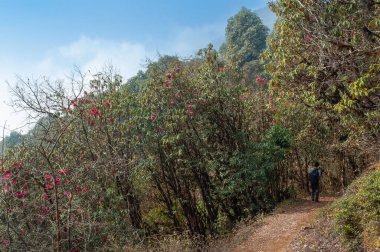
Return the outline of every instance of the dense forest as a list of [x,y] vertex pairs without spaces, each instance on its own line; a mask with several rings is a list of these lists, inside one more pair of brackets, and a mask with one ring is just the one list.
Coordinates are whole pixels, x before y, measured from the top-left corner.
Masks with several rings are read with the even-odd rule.
[[219,49],[209,44],[188,60],[166,54],[126,81],[110,66],[92,76],[78,72],[67,80],[21,79],[13,86],[13,106],[30,113],[37,121],[35,127],[25,135],[14,133],[3,140],[1,164],[1,217],[0,224],[1,250],[18,251],[73,251],[120,250],[128,244],[147,243],[164,235],[180,234],[189,236],[195,244],[206,244],[209,238],[229,232],[239,220],[272,210],[282,200],[309,192],[307,169],[317,159],[324,169],[323,191],[335,193],[343,190],[371,164],[378,160],[380,147],[380,3],[373,0],[350,0],[312,1],[279,0],[268,4],[278,18],[273,31],[269,30],[255,13],[245,7],[229,19],[225,31],[225,41]]

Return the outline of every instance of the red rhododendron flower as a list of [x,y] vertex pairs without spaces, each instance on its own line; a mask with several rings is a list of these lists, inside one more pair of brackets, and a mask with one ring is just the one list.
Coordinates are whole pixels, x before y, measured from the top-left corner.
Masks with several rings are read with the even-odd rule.
[[11,184],[15,184],[17,182],[15,180],[11,180],[10,182]]
[[100,114],[99,110],[95,109],[96,108],[91,108],[90,111],[93,115],[95,117],[100,115]]
[[104,104],[108,107],[110,107],[111,103],[108,101]]
[[11,177],[11,173],[9,172],[8,171],[5,175],[4,179],[9,179]]
[[51,177],[49,174],[45,174],[45,179],[49,181],[50,181]]
[[26,196],[26,192],[20,192],[22,193],[17,193],[14,195],[18,198],[25,198]]
[[46,184],[45,187],[47,189],[53,189],[54,187],[54,185],[50,183],[51,184]]
[[191,104],[187,105],[187,108],[191,109],[193,106],[194,105]]
[[59,174],[64,175],[68,173],[68,170],[66,169],[62,170],[61,171],[60,169]]
[[166,77],[170,79],[174,77],[175,76],[171,73],[167,73],[166,76]]
[[83,191],[88,191],[89,188],[86,186],[87,187],[83,187],[82,190]]
[[110,116],[109,120],[111,123],[115,120],[111,117]]
[[154,120],[156,117],[155,115],[152,115],[151,114],[150,119]]
[[175,96],[175,98],[179,98],[180,97],[179,93],[176,93]]
[[193,114],[193,111],[189,110],[186,110],[186,113],[190,116],[194,115]]

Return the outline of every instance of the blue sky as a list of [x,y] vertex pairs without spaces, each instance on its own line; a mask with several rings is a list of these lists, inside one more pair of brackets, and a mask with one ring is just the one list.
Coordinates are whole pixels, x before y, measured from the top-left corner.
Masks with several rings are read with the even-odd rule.
[[101,69],[106,64],[113,64],[125,78],[130,77],[143,67],[146,58],[154,59],[159,54],[173,54],[185,57],[191,55],[199,49],[206,46],[210,42],[218,46],[223,42],[227,19],[235,14],[244,6],[253,10],[262,8],[266,6],[267,0],[254,0],[250,1],[236,0],[176,0],[102,0],[0,0],[0,89],[0,126],[6,121],[8,130],[23,126],[25,114],[13,114],[12,109],[6,106],[4,102],[9,102],[10,98],[6,81],[13,85],[15,81],[15,75],[38,78],[43,75],[59,78],[68,74],[77,66],[83,71],[92,70],[93,72]]

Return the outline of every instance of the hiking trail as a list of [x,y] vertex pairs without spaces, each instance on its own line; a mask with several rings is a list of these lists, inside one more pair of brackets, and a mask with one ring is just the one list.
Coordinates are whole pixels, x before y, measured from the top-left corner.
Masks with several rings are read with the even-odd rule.
[[246,236],[235,245],[230,251],[235,252],[289,252],[294,251],[289,244],[301,234],[304,230],[311,229],[311,223],[314,219],[321,208],[332,202],[336,199],[332,197],[321,197],[319,202],[317,203],[310,200],[302,199],[293,204],[282,207],[274,212],[273,214],[263,218],[261,225],[255,228],[253,233]]

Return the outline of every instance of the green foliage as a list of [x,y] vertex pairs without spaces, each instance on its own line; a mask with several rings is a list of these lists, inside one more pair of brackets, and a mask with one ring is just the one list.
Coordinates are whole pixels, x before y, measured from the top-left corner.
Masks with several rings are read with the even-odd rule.
[[[228,20],[225,43],[219,53],[211,45],[200,50],[193,60],[183,61],[173,56],[163,56],[123,84],[122,78],[111,69],[94,75],[88,84],[83,75],[73,82],[72,92],[68,93],[60,83],[22,81],[20,85],[15,87],[16,104],[36,114],[41,119],[20,145],[15,145],[6,155],[2,164],[3,189],[0,193],[5,205],[0,222],[0,236],[10,243],[8,249],[25,250],[36,247],[42,250],[67,250],[84,249],[93,250],[103,245],[113,244],[119,248],[128,241],[136,242],[161,233],[187,233],[193,237],[203,237],[226,232],[238,219],[273,209],[276,203],[287,198],[296,186],[307,190],[307,167],[313,159],[320,158],[327,163],[328,182],[334,189],[338,180],[346,184],[348,175],[356,176],[366,155],[360,156],[356,153],[358,135],[376,135],[378,128],[378,59],[372,54],[363,65],[358,63],[370,45],[378,43],[377,37],[369,40],[352,35],[348,41],[359,51],[338,50],[338,56],[334,54],[337,45],[325,38],[348,38],[344,31],[355,26],[338,1],[317,2],[308,0],[303,4],[293,1],[281,0],[274,3],[273,8],[280,17],[265,57],[268,62],[267,69],[271,76],[264,72],[258,56],[265,49],[268,30],[254,13],[245,8]],[[356,196],[343,202],[338,218],[346,237],[357,239],[365,230],[363,216],[374,221],[378,213],[378,177],[358,191]],[[329,65],[328,57],[349,59],[358,71],[340,62]],[[371,29],[378,29],[377,21],[364,20],[357,14],[361,24],[367,22]],[[359,121],[346,109],[352,109],[363,117]],[[356,2],[349,4],[351,13],[358,11]],[[312,47],[322,48],[323,56]],[[310,16],[309,8],[319,14]],[[326,25],[331,23],[337,27],[327,29]],[[339,12],[343,19],[330,14]],[[269,87],[266,83],[269,77],[273,78]],[[303,27],[312,30],[310,35]],[[365,129],[370,123],[371,131]],[[355,213],[359,208],[361,215]]]
[[261,19],[253,12],[243,7],[236,15],[228,19],[226,30],[226,41],[223,45],[220,50],[230,60],[238,62],[239,66],[242,66],[247,63],[258,59],[260,54],[266,48],[266,38],[268,35],[269,29],[263,25]]
[[272,75],[271,85],[276,88],[280,96],[295,99],[315,108],[337,112],[342,118],[356,116],[355,120],[369,129],[374,123],[378,126],[379,122],[369,118],[369,114],[379,114],[379,82],[378,75],[379,53],[377,49],[380,43],[380,39],[377,35],[379,31],[377,24],[380,9],[378,4],[368,4],[368,7],[364,7],[365,1],[359,0],[344,2],[336,0],[332,1],[301,1],[282,0],[271,3],[271,8],[280,17],[276,24],[273,36],[269,40],[269,47],[266,52],[264,58],[269,61],[266,67],[267,71]]
[[334,218],[337,225],[337,231],[344,238],[345,242],[349,243],[353,251],[356,251],[365,248],[370,251],[380,244],[379,222],[380,210],[380,170],[376,170],[360,178],[351,185],[343,198],[337,201],[332,208]]
[[4,147],[4,151],[6,151],[6,149],[12,148],[16,146],[17,145],[22,143],[24,139],[24,136],[18,132],[12,131],[9,136],[6,136],[4,140],[0,141],[0,153],[3,153],[3,145]]

